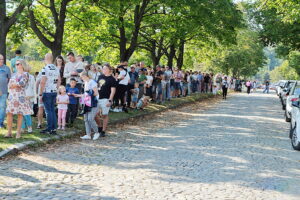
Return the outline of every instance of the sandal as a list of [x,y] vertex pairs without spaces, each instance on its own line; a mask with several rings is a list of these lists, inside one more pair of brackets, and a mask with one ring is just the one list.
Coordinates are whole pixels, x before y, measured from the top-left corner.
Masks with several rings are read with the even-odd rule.
[[12,135],[5,135],[4,138],[12,138]]

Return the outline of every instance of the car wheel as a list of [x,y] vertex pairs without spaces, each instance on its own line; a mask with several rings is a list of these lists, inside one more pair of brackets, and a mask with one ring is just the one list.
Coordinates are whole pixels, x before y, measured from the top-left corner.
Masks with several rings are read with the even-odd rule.
[[294,150],[296,150],[300,151],[300,142],[299,140],[300,138],[297,137],[297,130],[296,125],[293,129],[292,134],[291,143]]
[[286,110],[285,112],[285,121],[287,122],[291,122],[291,118],[288,117],[287,112]]

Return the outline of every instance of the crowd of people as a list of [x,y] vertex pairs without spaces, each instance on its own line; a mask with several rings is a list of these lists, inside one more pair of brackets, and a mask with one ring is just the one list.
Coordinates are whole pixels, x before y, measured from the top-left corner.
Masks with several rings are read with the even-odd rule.
[[[16,57],[11,60],[11,69],[4,64],[4,57],[0,54],[0,128],[4,128],[4,124],[5,116],[7,116],[7,134],[4,136],[8,138],[12,137],[12,130],[13,116],[17,114],[17,130],[16,138],[20,138],[22,133],[27,132],[31,133],[33,131],[31,115],[37,116],[37,129],[42,129],[41,134],[46,134],[55,135],[57,130],[65,130],[66,127],[72,127],[79,113],[84,116],[85,130],[86,134],[80,138],[85,139],[91,139],[96,140],[100,137],[104,137],[107,129],[109,112],[127,112],[132,109],[138,109],[142,110],[147,106],[150,101],[159,104],[161,104],[174,98],[190,95],[194,93],[211,93],[216,94],[221,89],[223,93],[223,99],[226,99],[228,88],[235,89],[234,79],[221,74],[203,73],[196,71],[189,70],[185,71],[160,65],[153,67],[144,65],[144,62],[138,62],[129,66],[127,62],[121,62],[116,68],[107,63],[103,64],[88,64],[81,55],[76,56],[72,51],[67,54],[68,63],[61,55],[54,59],[51,53],[46,54],[44,60],[45,64],[41,71],[34,74],[30,74],[31,69],[27,62],[21,57],[21,51],[17,50]],[[44,111],[46,115],[47,122],[45,127],[43,127]]]

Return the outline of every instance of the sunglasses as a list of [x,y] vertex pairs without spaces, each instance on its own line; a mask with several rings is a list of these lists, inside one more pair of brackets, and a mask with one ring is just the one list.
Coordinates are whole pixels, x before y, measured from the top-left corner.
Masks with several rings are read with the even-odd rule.
[[16,66],[23,65],[20,63],[16,63]]

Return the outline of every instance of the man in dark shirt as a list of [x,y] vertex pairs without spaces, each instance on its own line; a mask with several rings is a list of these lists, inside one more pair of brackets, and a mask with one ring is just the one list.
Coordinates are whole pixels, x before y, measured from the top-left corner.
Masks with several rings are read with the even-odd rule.
[[264,94],[265,92],[269,93],[269,86],[270,84],[268,80],[265,82],[265,88],[263,92]]
[[109,110],[112,104],[113,99],[116,91],[117,83],[116,79],[111,75],[111,68],[109,64],[105,64],[102,71],[103,71],[103,75],[100,76],[97,82],[98,82],[99,90],[99,96],[98,105],[100,112],[96,117],[95,119],[97,123],[99,132],[101,137],[105,137],[105,132],[107,128],[108,122],[108,116]]
[[207,94],[209,87],[210,77],[208,73],[207,73],[204,78],[204,81],[205,91]]

